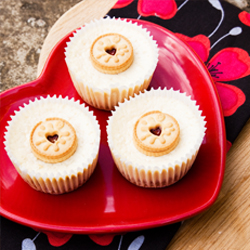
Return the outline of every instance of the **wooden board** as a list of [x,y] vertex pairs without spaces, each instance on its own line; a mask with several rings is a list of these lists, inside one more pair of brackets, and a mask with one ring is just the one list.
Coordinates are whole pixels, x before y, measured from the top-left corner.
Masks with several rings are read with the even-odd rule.
[[[184,249],[200,250],[213,249],[226,249],[224,250],[236,249],[245,250],[250,249],[250,164],[250,120],[249,120],[227,155],[225,175],[224,180],[220,194],[216,202],[205,212],[185,221],[171,242],[167,249],[169,250]],[[117,0],[107,0],[103,1],[95,0],[86,0],[79,3],[67,12],[54,24],[47,37],[42,48],[39,61],[37,74],[40,75],[45,62],[50,52],[56,43],[63,37],[73,30],[95,18],[100,18],[106,15]]]

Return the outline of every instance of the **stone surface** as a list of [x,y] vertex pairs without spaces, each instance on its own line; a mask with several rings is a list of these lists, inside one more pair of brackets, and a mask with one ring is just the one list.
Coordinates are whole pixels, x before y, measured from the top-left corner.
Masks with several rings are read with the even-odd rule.
[[[76,4],[82,0],[0,0],[0,21],[1,25],[0,38],[0,92],[13,87],[36,79],[37,66],[40,52],[43,43],[49,31],[52,26],[60,16]],[[250,0],[226,0],[249,12],[250,12]]]
[[36,79],[37,66],[40,52],[43,42],[52,26],[61,15],[77,3],[81,1],[79,0],[29,0],[0,0],[0,20],[1,26],[0,37],[1,41],[0,52],[0,92],[13,87]]

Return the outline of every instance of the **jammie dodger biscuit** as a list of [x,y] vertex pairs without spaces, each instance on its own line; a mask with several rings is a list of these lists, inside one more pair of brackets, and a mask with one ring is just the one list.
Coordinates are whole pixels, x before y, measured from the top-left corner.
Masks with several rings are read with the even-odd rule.
[[90,55],[92,63],[95,68],[101,72],[109,74],[116,74],[120,73],[124,71],[130,67],[133,61],[133,49],[132,45],[129,40],[125,37],[119,34],[115,33],[111,33],[100,36],[93,43],[90,50]]
[[55,163],[63,161],[67,159],[75,153],[77,146],[77,138],[75,130],[71,124],[67,121],[63,119],[59,118],[46,118],[46,121],[41,121],[36,124],[31,133],[30,140],[31,149],[36,157],[41,160],[46,162]]
[[175,118],[167,114],[163,113],[159,111],[152,111],[145,114],[138,119],[134,127],[134,131],[133,135],[134,143],[137,149],[146,155],[151,156],[160,156],[168,153],[172,151],[177,145],[179,141],[180,130],[178,123]]

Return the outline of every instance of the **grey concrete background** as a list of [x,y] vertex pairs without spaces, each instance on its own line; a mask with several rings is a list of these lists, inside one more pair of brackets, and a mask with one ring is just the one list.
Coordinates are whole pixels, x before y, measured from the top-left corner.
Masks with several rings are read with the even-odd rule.
[[[42,45],[50,29],[59,17],[81,0],[0,0],[0,22],[1,26],[0,35],[0,92],[13,87],[36,79],[37,66]],[[250,12],[250,0],[227,0],[243,10]]]
[[0,48],[0,92],[13,87],[36,79],[37,66],[42,45],[50,29],[59,17],[69,9],[82,0],[0,0],[0,21],[1,25],[0,36],[1,43]]

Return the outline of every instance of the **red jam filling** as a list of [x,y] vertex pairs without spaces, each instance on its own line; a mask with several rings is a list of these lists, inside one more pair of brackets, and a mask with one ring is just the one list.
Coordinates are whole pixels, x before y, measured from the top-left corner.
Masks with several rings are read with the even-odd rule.
[[47,140],[51,142],[51,143],[55,143],[58,139],[59,136],[56,134],[55,135],[49,136],[48,135]]
[[116,49],[114,48],[110,48],[112,49],[107,49],[106,52],[111,55],[114,56],[116,53]]
[[160,136],[161,132],[161,128],[159,127],[154,128],[150,129],[150,132],[155,135],[158,136]]

